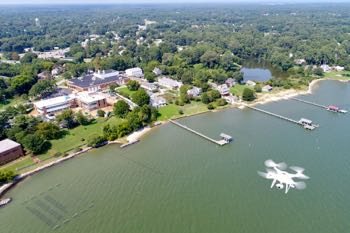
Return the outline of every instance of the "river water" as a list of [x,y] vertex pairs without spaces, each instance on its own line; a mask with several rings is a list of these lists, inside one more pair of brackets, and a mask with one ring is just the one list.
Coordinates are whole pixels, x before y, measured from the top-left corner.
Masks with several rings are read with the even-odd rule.
[[[13,202],[0,210],[0,233],[46,233],[50,232],[75,233],[221,233],[255,233],[259,232],[286,233],[339,233],[350,232],[350,159],[349,150],[350,114],[341,115],[291,100],[287,100],[259,106],[261,108],[296,119],[305,117],[313,120],[321,126],[314,131],[306,131],[297,125],[250,110],[231,109],[215,113],[211,113],[180,120],[181,122],[214,138],[222,132],[232,135],[235,141],[223,147],[219,147],[174,125],[169,124],[156,128],[139,143],[121,150],[118,146],[110,146],[96,150],[35,175],[21,183],[6,195],[13,197]],[[306,190],[291,190],[286,195],[282,190],[270,189],[270,182],[258,176],[256,171],[264,169],[264,161],[270,158],[277,162],[283,162],[306,168],[305,172],[309,177]],[[299,97],[324,104],[335,104],[350,109],[350,84],[333,81],[325,81],[317,84],[312,95]]]
[[273,67],[269,62],[265,61],[261,61],[259,62],[255,60],[249,60],[245,62],[244,61],[241,71],[243,74],[243,78],[244,82],[248,81],[249,80],[260,82],[265,82],[272,78],[283,78],[288,76],[288,74],[287,73]]

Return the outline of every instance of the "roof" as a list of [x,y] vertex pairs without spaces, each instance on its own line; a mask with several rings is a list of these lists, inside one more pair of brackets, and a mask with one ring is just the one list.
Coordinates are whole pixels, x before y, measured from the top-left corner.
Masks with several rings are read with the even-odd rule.
[[86,104],[97,102],[97,101],[105,99],[105,96],[104,96],[96,93],[80,92],[82,93],[78,93],[77,95],[80,101],[84,103],[88,103]]
[[0,142],[0,152],[8,151],[9,150],[17,147],[21,145],[20,144],[16,142],[9,139],[5,139],[1,141]]
[[76,78],[69,80],[70,83],[76,86],[83,88],[88,88],[88,87],[100,85],[113,82],[116,82],[123,78],[123,76],[119,75],[107,75],[111,73],[110,71],[106,71],[106,75],[102,76],[105,78],[100,78],[95,76],[97,75],[93,74],[87,75],[82,77]]
[[39,101],[34,103],[34,104],[36,107],[42,109],[40,108],[46,107],[46,108],[55,106],[59,105],[64,104],[73,99],[75,99],[70,95],[63,95],[65,96],[61,96],[53,98],[42,100]]

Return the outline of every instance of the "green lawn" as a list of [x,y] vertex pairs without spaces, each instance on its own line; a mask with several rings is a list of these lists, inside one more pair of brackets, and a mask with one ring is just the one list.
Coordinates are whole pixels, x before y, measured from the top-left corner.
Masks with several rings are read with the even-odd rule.
[[[350,79],[350,75],[350,71],[333,71],[325,73],[325,78],[334,78],[338,79],[336,78],[345,79]],[[345,76],[348,75],[349,75],[349,76]]]
[[20,96],[17,96],[11,99],[9,99],[3,102],[0,102],[0,110],[2,110],[6,108],[6,107],[13,106],[18,104],[22,104],[26,102],[26,101],[21,98]]
[[159,108],[159,112],[161,116],[158,119],[162,121],[181,116],[181,114],[179,112],[180,108],[182,110],[184,114],[182,115],[192,115],[198,113],[204,112],[208,110],[206,105],[200,102],[198,102],[192,101],[191,104],[187,104],[183,106],[178,106],[174,104],[170,104],[164,107]]
[[236,84],[236,85],[230,88],[230,91],[233,95],[238,96],[242,96],[243,90],[246,88],[250,88],[246,85]]
[[126,87],[120,87],[116,89],[117,92],[122,95],[125,94],[129,96],[129,97],[133,96],[131,95],[137,91],[132,91],[130,90]]

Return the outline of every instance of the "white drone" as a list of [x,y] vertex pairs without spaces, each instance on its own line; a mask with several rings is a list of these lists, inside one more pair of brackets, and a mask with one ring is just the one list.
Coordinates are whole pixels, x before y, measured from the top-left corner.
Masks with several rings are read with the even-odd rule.
[[[300,167],[294,167],[296,166],[288,167],[292,170],[296,172],[297,173],[291,173],[284,171],[287,167],[287,163],[275,163],[275,162],[271,160],[267,160],[265,161],[266,169],[267,173],[258,171],[258,174],[263,177],[267,179],[271,179],[273,180],[271,186],[272,189],[275,185],[279,189],[283,189],[285,186],[285,193],[287,193],[288,192],[290,188],[302,189],[306,188],[306,184],[303,182],[297,182],[292,179],[309,179],[309,177],[303,174],[304,169]],[[268,169],[271,168],[273,169]],[[278,182],[277,184],[275,183]]]

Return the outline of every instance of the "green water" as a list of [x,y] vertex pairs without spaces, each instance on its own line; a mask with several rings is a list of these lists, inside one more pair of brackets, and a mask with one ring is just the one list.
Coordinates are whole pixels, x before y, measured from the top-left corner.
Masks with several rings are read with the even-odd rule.
[[[350,114],[342,115],[329,112],[290,100],[259,106],[262,108],[297,119],[301,117],[309,118],[320,124],[320,128],[312,132],[306,131],[298,126],[248,109],[244,110],[232,109],[216,113],[207,114],[181,120],[185,124],[215,138],[222,132],[232,135],[236,141],[226,146],[219,147],[170,124],[157,128],[139,143],[131,147],[124,149],[114,146],[103,148],[73,159],[29,178],[7,194],[13,198],[13,202],[0,210],[0,233],[45,233],[49,232],[80,233],[222,233],[255,233],[259,232],[286,233],[342,233],[350,231],[350,161],[349,150]],[[292,190],[287,194],[280,190],[270,189],[270,181],[262,179],[256,172],[264,169],[264,161],[270,158],[278,162],[284,161],[289,164],[304,167],[309,178],[306,190]],[[323,81],[316,87],[313,94],[302,98],[325,104],[337,104],[350,110],[350,84],[331,81]],[[58,229],[53,229],[55,225],[59,225]]]

